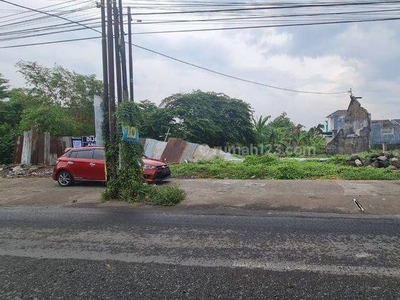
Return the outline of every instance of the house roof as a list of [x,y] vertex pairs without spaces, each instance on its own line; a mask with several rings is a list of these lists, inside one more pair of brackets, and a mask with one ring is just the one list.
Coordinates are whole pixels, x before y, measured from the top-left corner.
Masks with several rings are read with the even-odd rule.
[[347,114],[347,110],[338,110],[334,112],[327,116],[326,118],[328,118],[334,115],[345,115]]

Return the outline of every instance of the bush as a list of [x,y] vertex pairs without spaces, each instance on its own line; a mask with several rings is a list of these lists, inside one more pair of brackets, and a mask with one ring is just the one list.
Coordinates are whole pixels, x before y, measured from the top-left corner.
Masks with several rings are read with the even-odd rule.
[[[119,190],[117,193],[114,193],[112,189],[107,188],[102,195],[102,199],[106,201],[109,200],[117,200],[124,201],[130,203],[143,203],[151,205],[155,205],[170,206],[175,205],[184,200],[186,196],[186,192],[176,186],[168,186],[162,187],[155,185],[148,185],[134,181],[124,184],[124,188]],[[114,188],[117,186],[116,183],[109,185]],[[113,195],[118,194],[118,198],[114,199]]]
[[153,205],[157,205],[170,206],[175,205],[184,200],[186,196],[186,192],[184,190],[180,189],[176,186],[170,186],[162,187],[154,185],[149,185],[144,187],[144,193],[140,194],[137,198],[138,202],[142,202],[146,204]]
[[[129,202],[141,202],[154,205],[173,205],[179,202],[185,198],[186,193],[177,187],[169,187],[161,188],[154,185],[147,185],[143,183],[143,173],[141,163],[143,152],[143,146],[137,142],[122,141],[118,144],[106,144],[107,178],[107,187],[102,196],[103,200],[119,200]],[[139,126],[140,122],[140,115],[139,106],[132,102],[123,102],[118,106],[117,115],[118,122],[115,135],[116,139],[122,135],[122,126]],[[118,155],[122,166],[118,167]]]
[[15,140],[17,135],[18,135],[17,131],[13,129],[10,125],[6,124],[2,124],[1,126],[0,124],[0,164],[11,164],[13,161],[13,155],[15,144]]
[[400,179],[400,171],[398,170],[393,171],[385,168],[375,168],[370,166],[362,168],[346,167],[341,167],[338,171],[339,175],[341,179],[350,180],[396,180]]
[[333,157],[329,162],[323,162],[312,160],[299,161],[291,159],[278,159],[272,156],[259,157],[255,156],[247,156],[244,163],[234,162],[211,161],[207,163],[194,163],[171,165],[171,172],[175,178],[205,178],[228,179],[334,179],[357,180],[396,180],[400,179],[400,171],[396,170],[378,169],[370,167],[362,168],[356,168],[343,165],[347,156],[343,156]]
[[256,165],[260,164],[265,165],[271,165],[275,164],[279,162],[279,158],[272,154],[265,154],[267,155],[259,156],[254,155],[250,156],[246,156],[244,162],[245,164],[250,165]]
[[350,158],[349,155],[335,155],[329,159],[329,163],[330,163],[337,165],[346,165],[346,161]]
[[279,165],[276,170],[277,171],[275,176],[273,176],[277,179],[301,179],[302,177],[302,175],[298,167],[297,167],[292,164],[282,164],[284,165]]

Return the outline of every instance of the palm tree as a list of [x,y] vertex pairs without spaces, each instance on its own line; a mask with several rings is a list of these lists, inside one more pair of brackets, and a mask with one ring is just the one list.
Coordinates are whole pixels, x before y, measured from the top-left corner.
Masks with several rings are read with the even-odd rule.
[[318,124],[317,126],[310,128],[310,129],[307,134],[307,142],[308,146],[310,146],[315,147],[317,152],[324,152],[325,150],[325,140],[323,134],[324,125],[322,124]]
[[309,133],[316,135],[320,135],[324,133],[324,125],[322,124],[317,124],[319,125],[310,128]]
[[267,121],[272,117],[269,115],[265,117],[264,117],[261,115],[257,120],[253,118],[253,124],[256,140],[257,143],[265,143],[266,141],[266,136],[268,127],[267,126]]

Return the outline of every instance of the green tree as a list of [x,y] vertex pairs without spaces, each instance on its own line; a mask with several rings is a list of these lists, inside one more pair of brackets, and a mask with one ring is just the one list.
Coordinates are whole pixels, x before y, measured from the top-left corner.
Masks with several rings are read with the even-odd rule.
[[291,145],[293,133],[296,131],[296,127],[294,123],[290,119],[284,111],[283,113],[267,124],[263,126],[262,143],[268,145],[271,151],[275,152],[279,149],[280,152],[285,150],[289,146]]
[[140,135],[144,137],[156,139],[160,140],[165,138],[165,134],[170,126],[174,123],[172,114],[169,114],[167,109],[158,107],[156,104],[148,100],[142,100],[139,104],[140,113],[143,121],[141,127]]
[[25,108],[29,106],[30,102],[28,97],[23,89],[13,89],[7,93],[9,97],[7,101],[0,101],[0,124],[6,123],[10,125],[14,128],[18,127],[21,120],[22,113]]
[[259,144],[268,145],[270,150],[281,155],[286,155],[289,147],[293,149],[299,147],[314,147],[317,153],[322,153],[325,149],[325,140],[323,136],[323,125],[319,124],[308,131],[305,130],[303,125],[299,124],[295,125],[290,119],[284,111],[283,113],[267,124],[270,116],[263,118],[261,115],[257,120],[253,120],[253,125],[257,142]]
[[0,125],[0,164],[8,164],[12,163],[13,159],[13,155],[15,143],[15,138],[18,134],[18,131],[10,125],[5,123],[1,124]]
[[[27,94],[31,100],[31,104],[28,110],[23,115],[24,119],[21,126],[25,129],[29,126],[37,126],[42,130],[55,130],[49,132],[53,135],[69,133],[74,129],[73,135],[85,135],[94,133],[94,110],[93,106],[94,96],[102,94],[102,82],[96,79],[94,75],[82,75],[69,71],[57,64],[52,68],[44,67],[35,62],[25,62],[21,61],[17,63],[18,71],[23,74],[29,87]],[[48,118],[55,118],[48,120],[43,119],[40,114],[45,112],[49,112]],[[65,130],[60,130],[63,125]],[[51,124],[52,122],[60,124]]]
[[0,74],[0,163],[5,164],[12,163],[15,140],[16,135],[17,136],[18,132],[17,128],[20,117],[20,113],[22,112],[22,108],[18,106],[15,102],[10,99],[5,99],[10,97],[11,93],[8,89],[8,80],[6,79]]
[[[271,116],[269,115],[265,117],[261,116],[257,119],[253,119],[254,139],[257,146],[268,144],[267,142],[268,138],[267,137],[269,133],[267,123]],[[256,154],[265,154],[260,152]]]
[[188,94],[175,94],[163,100],[160,107],[165,109],[163,112],[165,119],[170,122],[166,125],[170,127],[172,136],[178,137],[193,142],[207,144],[212,147],[239,144],[246,144],[254,142],[254,135],[252,123],[252,110],[250,105],[241,100],[232,98],[224,94],[211,92],[203,92],[198,90]]
[[276,128],[280,128],[285,129],[289,131],[291,131],[294,126],[295,128],[295,124],[291,121],[286,112],[283,112],[271,122],[268,125],[271,127]]
[[3,77],[3,76],[0,72],[0,100],[8,97],[8,90],[9,86],[8,83],[9,81]]
[[326,143],[325,138],[323,134],[324,125],[322,124],[318,124],[317,126],[311,127],[307,133],[307,145],[315,148],[317,153],[324,153],[326,150]]
[[20,130],[25,131],[35,128],[40,133],[48,132],[55,136],[66,136],[83,135],[88,134],[82,123],[76,121],[76,120],[70,109],[62,107],[58,105],[41,105],[27,108],[23,112],[20,124]]

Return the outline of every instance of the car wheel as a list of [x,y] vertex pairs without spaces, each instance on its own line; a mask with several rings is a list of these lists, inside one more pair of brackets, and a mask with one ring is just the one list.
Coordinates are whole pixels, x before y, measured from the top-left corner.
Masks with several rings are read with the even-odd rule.
[[67,171],[63,170],[64,171],[60,171],[57,175],[57,180],[59,184],[59,185],[64,187],[69,186],[73,184],[73,178],[71,174]]

